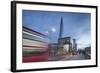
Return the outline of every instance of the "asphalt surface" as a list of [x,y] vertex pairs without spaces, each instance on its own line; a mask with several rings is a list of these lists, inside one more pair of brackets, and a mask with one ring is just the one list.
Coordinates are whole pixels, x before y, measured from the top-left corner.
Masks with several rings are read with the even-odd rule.
[[76,55],[66,55],[66,56],[61,59],[63,60],[82,60],[86,59],[84,55],[82,54],[78,54]]
[[54,56],[56,57],[49,58],[49,61],[61,61],[74,60],[83,60],[90,59],[88,57],[82,54],[78,54],[76,55],[70,55],[58,56]]

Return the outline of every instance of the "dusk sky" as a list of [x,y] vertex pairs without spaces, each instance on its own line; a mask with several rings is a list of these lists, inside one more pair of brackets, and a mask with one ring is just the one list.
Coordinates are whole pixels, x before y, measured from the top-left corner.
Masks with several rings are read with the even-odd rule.
[[61,16],[63,19],[63,32],[62,37],[66,37],[70,36],[71,38],[75,38],[78,45],[78,48],[82,48],[90,45],[91,37],[91,14],[89,13],[83,13],[67,12],[57,12],[51,11],[53,12],[47,11],[41,11],[27,10],[23,10],[22,13],[22,20],[23,26],[25,26],[31,29],[35,30],[44,34],[45,34],[50,37],[52,43],[53,41],[53,43],[57,42],[59,35],[59,31],[61,20]]

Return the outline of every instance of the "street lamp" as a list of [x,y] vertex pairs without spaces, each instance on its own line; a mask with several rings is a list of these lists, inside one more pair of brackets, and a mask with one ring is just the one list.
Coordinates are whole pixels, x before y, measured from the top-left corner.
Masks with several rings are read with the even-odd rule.
[[52,42],[52,37],[51,39],[52,33],[55,33],[56,32],[56,28],[54,27],[51,28],[51,29],[45,32],[49,37],[49,38]]
[[50,57],[52,53],[53,54],[54,49],[53,51],[52,47],[51,43],[52,45],[52,33],[55,33],[56,32],[56,28],[54,27],[52,27],[52,28],[44,33],[48,34],[50,41],[49,47],[50,49]]

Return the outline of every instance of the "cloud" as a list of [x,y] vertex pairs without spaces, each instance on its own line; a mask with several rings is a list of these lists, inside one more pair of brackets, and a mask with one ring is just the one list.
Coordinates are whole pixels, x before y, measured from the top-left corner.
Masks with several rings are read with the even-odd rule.
[[91,39],[89,34],[82,34],[80,38],[77,40],[77,45],[78,43],[77,47],[83,49],[85,47],[90,46],[91,41],[90,43]]
[[90,31],[85,31],[85,28],[82,28],[77,34],[77,38],[76,36],[77,40],[77,47],[78,49],[82,49],[88,46],[90,46],[91,40],[91,35]]

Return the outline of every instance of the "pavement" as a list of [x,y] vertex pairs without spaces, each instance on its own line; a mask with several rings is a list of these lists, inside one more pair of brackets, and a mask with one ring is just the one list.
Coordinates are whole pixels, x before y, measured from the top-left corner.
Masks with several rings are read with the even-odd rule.
[[64,59],[64,56],[59,56],[61,55],[57,56],[58,55],[50,57],[49,56],[48,61],[56,61]]

